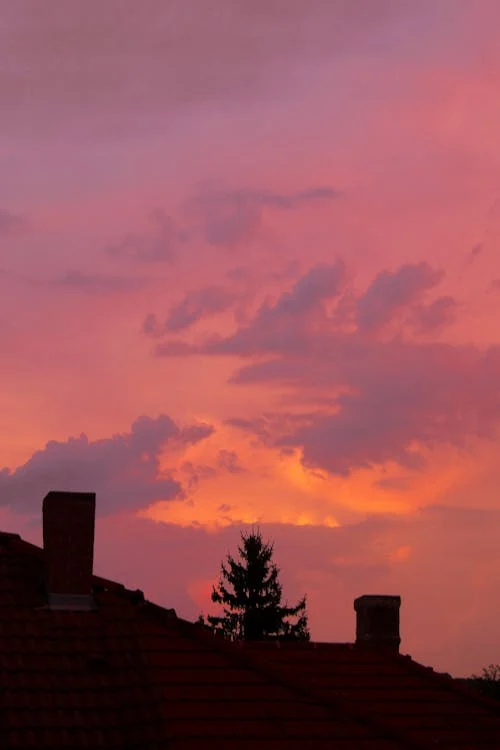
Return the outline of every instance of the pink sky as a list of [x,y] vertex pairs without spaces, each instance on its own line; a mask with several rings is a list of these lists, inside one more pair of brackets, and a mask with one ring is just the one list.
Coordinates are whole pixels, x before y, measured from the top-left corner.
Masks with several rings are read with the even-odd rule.
[[0,342],[2,354],[0,373],[0,525],[40,543],[41,499],[50,488],[97,491],[96,572],[143,589],[148,597],[191,619],[210,609],[209,593],[222,557],[235,547],[240,530],[256,522],[275,545],[288,598],[308,594],[312,638],[340,642],[354,639],[353,597],[365,593],[402,594],[402,650],[437,668],[462,676],[500,659],[500,467],[500,98],[500,51],[497,37],[500,9],[496,0],[220,0],[208,4],[191,0],[45,0],[3,0],[0,36]]

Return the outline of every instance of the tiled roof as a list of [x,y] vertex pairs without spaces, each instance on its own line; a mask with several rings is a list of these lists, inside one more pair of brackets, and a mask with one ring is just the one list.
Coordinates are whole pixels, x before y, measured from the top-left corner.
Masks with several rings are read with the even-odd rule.
[[[47,609],[43,578],[43,551],[14,535],[0,534],[0,748],[105,748],[197,750],[215,747],[219,750],[284,750],[289,748],[391,750],[398,748],[439,747],[432,739],[458,738],[447,747],[500,747],[500,743],[487,745],[486,725],[498,732],[498,722],[489,704],[465,696],[409,660],[347,645],[321,645],[236,647],[209,634],[203,628],[176,617],[174,612],[144,601],[143,595],[94,575],[94,611],[55,611]],[[478,724],[468,734],[478,743],[461,745],[458,736],[473,718]],[[461,716],[451,718],[457,709]]]
[[349,644],[246,644],[242,647],[257,659],[280,669],[289,680],[298,679],[311,690],[313,695],[336,704],[341,703],[351,712],[371,718],[378,725],[393,729],[405,742],[404,747],[419,747],[475,749],[500,748],[500,703],[487,700],[465,688],[449,676],[440,674],[417,663],[408,656],[375,648],[362,648]]
[[51,611],[45,608],[45,597],[42,583],[43,561],[41,550],[14,537],[0,536],[0,748],[73,748],[82,747],[103,748],[142,747],[146,750],[165,747],[164,719],[159,710],[160,702],[139,648],[142,629],[136,606],[131,598],[112,591],[96,592],[98,608],[95,612]]

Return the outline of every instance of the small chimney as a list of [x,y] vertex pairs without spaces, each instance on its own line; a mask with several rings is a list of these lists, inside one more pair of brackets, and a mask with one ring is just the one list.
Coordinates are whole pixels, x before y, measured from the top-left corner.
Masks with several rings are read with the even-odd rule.
[[389,648],[394,651],[398,652],[400,643],[399,613],[401,602],[401,596],[383,595],[364,595],[354,599],[354,608],[356,612],[356,645],[365,645]]
[[43,532],[44,554],[46,566],[46,583],[48,594],[48,606],[52,609],[90,610],[94,608],[92,589],[95,513],[95,493],[65,492],[50,491],[43,501]]

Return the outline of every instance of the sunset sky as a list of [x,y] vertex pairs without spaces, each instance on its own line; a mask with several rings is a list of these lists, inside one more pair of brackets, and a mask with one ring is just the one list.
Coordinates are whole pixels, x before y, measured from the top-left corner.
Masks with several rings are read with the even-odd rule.
[[235,549],[240,531],[255,523],[274,544],[286,595],[291,602],[307,592],[312,638],[352,642],[355,628],[352,599],[364,593],[401,594],[402,651],[439,670],[465,676],[500,658],[500,6],[497,0],[71,0],[0,0],[0,527],[41,544],[41,501],[50,488],[97,492],[95,572],[120,581],[189,619],[212,610],[209,597],[223,555]]

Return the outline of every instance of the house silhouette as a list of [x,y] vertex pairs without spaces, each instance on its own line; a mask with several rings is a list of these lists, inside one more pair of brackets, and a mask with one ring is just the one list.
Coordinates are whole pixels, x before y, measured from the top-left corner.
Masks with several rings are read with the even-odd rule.
[[382,750],[440,748],[500,748],[500,712],[497,704],[469,691],[449,676],[440,675],[399,653],[399,596],[362,596],[355,601],[357,624],[354,644],[281,643],[228,643],[202,626],[182,619],[173,611],[146,601],[143,594],[93,574],[95,494],[50,492],[43,501],[43,550],[12,533],[0,533],[0,748],[121,749],[235,750],[309,748],[313,750]]

